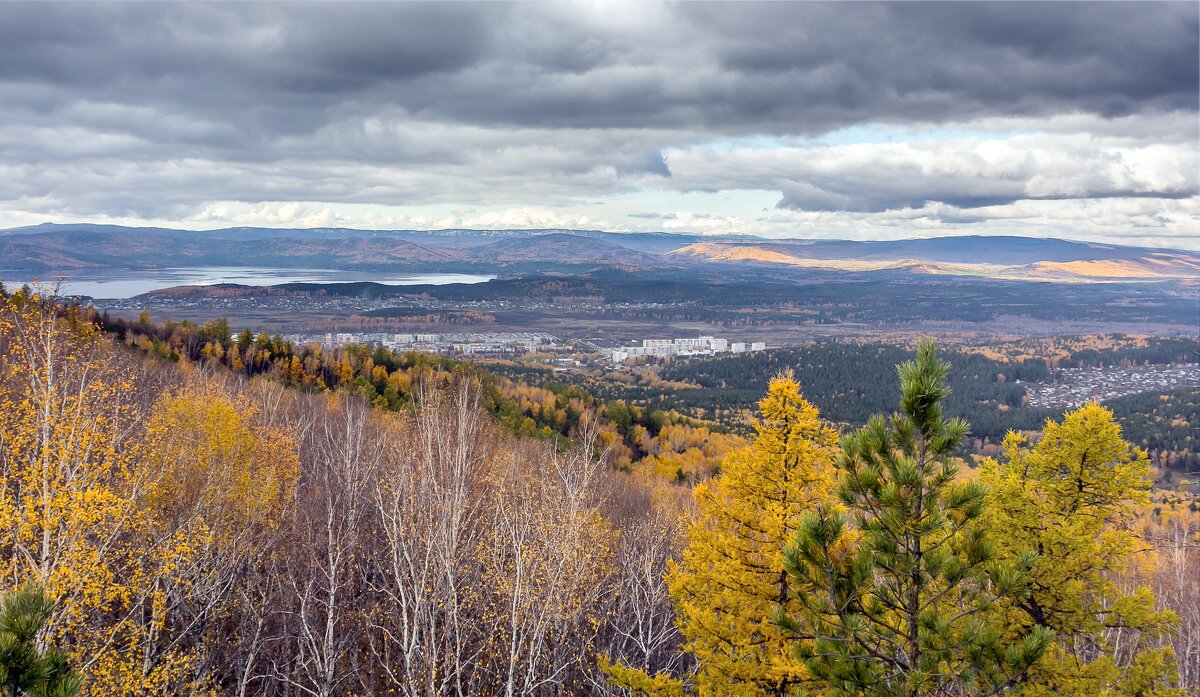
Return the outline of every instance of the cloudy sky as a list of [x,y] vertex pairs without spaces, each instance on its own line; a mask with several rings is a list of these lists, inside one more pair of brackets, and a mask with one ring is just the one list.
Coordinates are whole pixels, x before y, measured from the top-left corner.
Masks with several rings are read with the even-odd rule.
[[43,222],[93,221],[203,228],[239,225],[389,228],[556,227],[877,239],[950,234],[1018,234],[1200,248],[1199,4],[1195,3],[617,3],[51,4],[2,2],[0,6],[0,228]]

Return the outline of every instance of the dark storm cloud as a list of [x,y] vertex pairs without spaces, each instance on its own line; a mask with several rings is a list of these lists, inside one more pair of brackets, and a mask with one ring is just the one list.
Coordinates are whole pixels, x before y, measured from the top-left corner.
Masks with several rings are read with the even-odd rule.
[[[322,200],[389,203],[552,197],[624,191],[638,180],[676,181],[666,150],[748,135],[809,136],[861,123],[939,124],[997,117],[1045,118],[1063,114],[1132,117],[1197,110],[1198,9],[1189,3],[831,3],[708,3],[601,5],[462,3],[99,4],[0,3],[0,198],[37,211],[71,203],[77,211],[158,214],[208,200]],[[806,179],[801,171],[793,177],[745,176],[781,192],[785,207],[875,211],[928,198],[921,190],[890,191],[868,172],[838,173],[832,184]],[[984,175],[970,177],[965,189],[947,172],[934,197],[957,202],[1013,200],[1027,193],[1027,180],[1005,180],[998,191]],[[738,184],[705,175],[697,185],[680,178],[679,189],[718,190]],[[1155,195],[1155,191],[1117,186],[1104,195]]]
[[388,103],[404,92],[395,86],[431,75],[456,73],[478,62],[490,46],[489,9],[452,5],[423,6],[286,4],[273,6],[142,4],[131,5],[0,3],[0,81],[47,91],[28,101],[29,109],[43,114],[80,99],[146,106],[231,123],[262,136],[311,130],[328,120],[327,112],[348,100],[363,99],[363,107]]
[[354,3],[253,5],[0,4],[0,80],[69,89],[63,100],[82,94],[212,114],[270,131],[308,128],[347,105],[400,107],[412,114],[482,125],[695,128],[748,132],[807,133],[868,121],[960,120],[993,114],[1048,114],[1081,110],[1114,116],[1141,111],[1197,108],[1197,11],[1195,3],[897,4],[742,3],[610,8],[629,17],[606,21],[573,6]]
[[987,114],[1035,115],[1079,111],[1115,116],[1151,109],[1195,109],[1197,104],[1197,12],[1195,4],[1107,3],[988,3],[895,3],[884,5],[768,4],[744,15],[729,6],[685,5],[684,9],[706,27],[725,26],[714,46],[722,66],[752,88],[774,84],[793,88],[773,100],[763,100],[764,108],[798,108],[801,115],[796,125],[811,123],[817,128],[857,120],[931,121],[968,119]]

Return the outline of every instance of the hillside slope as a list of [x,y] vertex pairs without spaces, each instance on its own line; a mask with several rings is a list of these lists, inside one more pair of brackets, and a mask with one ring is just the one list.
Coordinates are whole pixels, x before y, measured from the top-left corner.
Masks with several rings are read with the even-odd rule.
[[853,271],[904,270],[917,274],[975,275],[1006,279],[1051,280],[1200,278],[1200,253],[1013,237],[948,237],[893,242],[864,242],[824,241],[805,243],[786,241],[730,242],[697,242],[673,250],[669,256],[701,261]]

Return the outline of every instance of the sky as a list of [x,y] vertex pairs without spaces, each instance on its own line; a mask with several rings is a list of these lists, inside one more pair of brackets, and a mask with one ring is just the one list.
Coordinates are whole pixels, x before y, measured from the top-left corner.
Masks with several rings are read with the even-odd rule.
[[230,226],[400,228],[555,228],[662,231],[808,238],[889,239],[958,234],[1011,234],[1200,249],[1200,3],[661,3],[640,1],[573,3],[357,3],[73,4],[0,2],[0,227],[52,222],[99,222],[204,229]]

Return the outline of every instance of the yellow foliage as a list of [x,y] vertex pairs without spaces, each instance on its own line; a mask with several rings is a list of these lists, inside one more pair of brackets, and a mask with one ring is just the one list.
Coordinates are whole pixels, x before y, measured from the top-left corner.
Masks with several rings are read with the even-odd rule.
[[157,525],[179,525],[183,516],[189,516],[199,524],[218,526],[231,535],[239,535],[254,525],[271,525],[294,485],[299,467],[295,444],[289,434],[255,425],[259,407],[246,396],[231,397],[214,385],[202,383],[163,396],[155,405],[147,427],[147,458],[158,474],[143,496],[144,507],[154,514]]
[[682,697],[686,694],[682,682],[668,675],[660,673],[651,676],[640,670],[628,667],[619,661],[614,663],[607,655],[600,655],[598,659],[598,667],[611,683],[621,687],[636,697]]
[[697,688],[701,694],[732,695],[774,694],[800,684],[808,673],[793,653],[793,646],[770,619],[777,604],[796,611],[783,564],[782,549],[795,533],[800,517],[818,502],[826,499],[833,484],[833,463],[838,455],[838,432],[820,420],[817,409],[803,398],[798,384],[790,374],[774,378],[759,405],[760,416],[754,423],[756,436],[751,444],[730,453],[722,462],[720,476],[695,488],[697,512],[687,531],[688,546],[680,563],[671,565],[667,581],[687,648],[698,660]]
[[[1134,675],[1116,662],[1108,645],[1107,629],[1118,626],[1154,640],[1169,631],[1176,618],[1170,613],[1156,611],[1154,596],[1147,587],[1124,593],[1114,582],[1114,575],[1128,570],[1137,548],[1133,525],[1149,499],[1150,465],[1145,452],[1124,441],[1110,411],[1094,403],[1065,414],[1061,422],[1047,421],[1042,440],[1030,448],[1024,437],[1011,432],[1006,439],[1004,462],[988,459],[983,465],[980,478],[989,488],[985,520],[996,533],[1000,556],[1012,556],[1027,550],[1039,553],[1030,575],[1030,594],[1006,610],[1014,626],[1044,625],[1054,632],[1057,645],[1042,658],[1023,694],[1130,694],[1123,690]],[[1170,654],[1145,650],[1134,659],[1143,685],[1166,685],[1175,666]],[[1170,692],[1146,691],[1137,694],[1166,694]],[[1093,647],[1080,655],[1075,648]]]
[[670,423],[663,426],[656,438],[649,440],[644,448],[649,453],[638,464],[664,478],[675,478],[680,473],[691,482],[700,481],[714,474],[719,462],[732,450],[745,446],[746,440],[739,436],[709,432],[706,428],[677,423]]
[[85,679],[84,694],[203,694],[206,688],[191,648],[167,631],[217,607],[255,530],[268,523],[289,499],[299,464],[295,446],[288,436],[255,424],[256,411],[249,400],[228,398],[201,383],[160,399],[147,412],[139,403],[131,364],[109,355],[112,350],[91,325],[66,322],[51,304],[21,304],[8,300],[0,310],[0,493],[0,591],[30,579],[43,585],[59,602],[47,628]]

